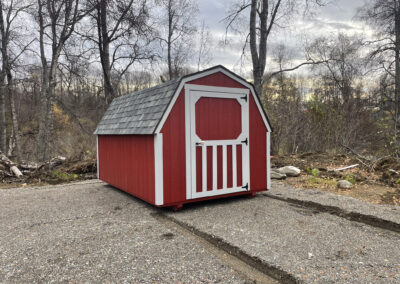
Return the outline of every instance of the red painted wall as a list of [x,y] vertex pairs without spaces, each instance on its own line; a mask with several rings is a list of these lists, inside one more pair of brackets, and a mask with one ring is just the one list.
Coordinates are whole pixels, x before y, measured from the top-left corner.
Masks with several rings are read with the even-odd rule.
[[163,135],[163,170],[164,192],[164,204],[177,202],[185,200],[186,196],[186,184],[185,139],[185,104],[184,91],[183,88],[171,111],[161,131]]
[[[173,204],[185,201],[186,195],[186,169],[185,136],[185,105],[184,90],[183,88],[161,131],[163,134],[163,155],[164,177],[164,205]],[[266,189],[266,130],[260,114],[253,98],[249,100],[250,122],[250,181],[251,191],[258,191]],[[238,82],[221,73],[216,73],[209,76],[203,77],[187,83],[194,84],[223,87],[242,88],[247,88]],[[242,178],[238,173],[238,184]],[[237,149],[239,158],[241,149]],[[200,182],[197,186],[201,186]]]
[[99,168],[99,178],[104,181],[122,190],[148,202],[154,204],[155,200],[155,177],[154,154],[154,139],[153,135],[98,135],[98,142]]
[[250,125],[249,129],[250,161],[250,186],[252,191],[257,191],[266,189],[266,136],[267,130],[264,123],[261,115],[254,100],[253,96],[250,96],[249,105],[249,112],[250,120],[249,118]]

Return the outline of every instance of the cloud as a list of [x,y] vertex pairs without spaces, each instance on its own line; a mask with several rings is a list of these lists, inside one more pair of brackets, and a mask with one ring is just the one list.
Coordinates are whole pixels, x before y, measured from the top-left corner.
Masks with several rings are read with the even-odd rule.
[[[365,5],[366,0],[337,0],[320,9],[314,14],[308,17],[304,17],[300,15],[296,18],[292,19],[290,27],[284,28],[277,28],[271,35],[268,45],[268,60],[270,63],[275,51],[280,44],[284,44],[289,53],[292,60],[296,62],[302,62],[304,59],[304,54],[303,47],[306,42],[309,42],[318,37],[323,36],[335,35],[340,32],[349,35],[371,35],[372,31],[368,26],[356,19],[355,15],[359,7]],[[251,69],[250,55],[244,62],[244,66],[240,66],[240,61],[244,39],[239,35],[229,34],[230,44],[226,46],[218,44],[224,39],[225,33],[225,23],[221,21],[227,16],[229,9],[235,0],[224,1],[208,0],[199,0],[199,18],[204,20],[209,27],[213,38],[214,44],[212,49],[213,59],[210,65],[222,64],[229,68],[239,69],[244,73],[248,73]],[[272,63],[271,68],[274,68]]]

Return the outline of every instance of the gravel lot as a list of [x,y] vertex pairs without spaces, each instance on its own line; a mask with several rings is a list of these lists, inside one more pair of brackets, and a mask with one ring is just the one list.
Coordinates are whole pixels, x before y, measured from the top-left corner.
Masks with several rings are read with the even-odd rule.
[[260,259],[269,265],[285,271],[300,281],[307,283],[400,283],[400,234],[298,206],[259,194],[254,198],[234,198],[187,205],[179,212],[154,208],[141,201],[102,183],[93,181],[71,185],[36,188],[24,188],[0,190],[0,282],[112,282],[161,283],[247,283],[248,278],[234,270],[199,243],[162,223],[151,213],[162,213],[207,233],[220,238],[231,245],[238,247],[247,254]]
[[163,226],[150,215],[154,210],[142,202],[101,183],[88,183],[76,185],[60,186],[55,187],[0,190],[0,283],[62,282],[89,283],[95,282],[160,283],[244,283],[246,280],[203,248],[187,238],[180,236]]
[[280,268],[294,276],[297,280],[309,283],[400,283],[400,235],[397,233],[346,220],[346,219],[300,207],[259,194],[254,199],[237,198],[216,202],[210,202],[197,205],[187,206],[185,210],[169,215],[199,230],[223,239],[230,244],[240,248],[248,254],[261,259],[266,263]]
[[330,193],[324,191],[308,189],[302,189],[298,188],[294,189],[284,182],[272,181],[272,189],[264,194],[265,195],[287,201],[296,201],[297,204],[305,202],[306,203],[312,203],[324,206],[326,208],[340,209],[338,211],[343,212],[343,215],[353,214],[359,214],[365,216],[364,220],[371,216],[378,219],[381,223],[390,224],[391,229],[400,232],[400,206],[380,205],[374,205],[370,203],[364,202],[354,198],[346,196]]

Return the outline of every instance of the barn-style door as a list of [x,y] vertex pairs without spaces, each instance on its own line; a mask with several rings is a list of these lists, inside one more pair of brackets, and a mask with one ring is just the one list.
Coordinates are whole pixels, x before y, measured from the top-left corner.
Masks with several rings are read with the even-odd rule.
[[189,134],[186,139],[190,153],[190,173],[187,171],[187,176],[190,181],[190,188],[187,192],[188,198],[197,198],[246,191],[250,189],[249,180],[249,118],[248,109],[249,91],[245,89],[228,88],[204,86],[188,85],[185,88],[187,130]]

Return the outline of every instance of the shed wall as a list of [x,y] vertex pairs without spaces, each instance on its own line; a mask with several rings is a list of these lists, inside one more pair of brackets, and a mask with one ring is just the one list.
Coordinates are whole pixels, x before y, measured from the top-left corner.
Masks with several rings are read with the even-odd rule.
[[154,204],[155,200],[155,175],[154,152],[154,135],[98,135],[98,142],[99,168],[99,178],[104,181],[128,193],[144,200],[150,203]]
[[[163,156],[164,178],[164,205],[170,205],[186,201],[186,169],[185,136],[185,102],[184,89],[183,87],[161,131],[163,134]],[[249,106],[250,116],[249,120],[250,126],[249,140],[250,146],[250,183],[251,191],[260,191],[266,189],[266,129],[254,99],[250,96]],[[221,72],[190,81],[189,84],[194,84],[221,87],[242,88],[246,89],[246,87],[222,73]]]
[[258,191],[266,189],[267,179],[267,167],[266,154],[267,156],[266,147],[266,137],[267,129],[259,112],[253,96],[250,96],[249,105],[249,117],[250,126],[249,130],[250,160],[250,185],[252,191]]

